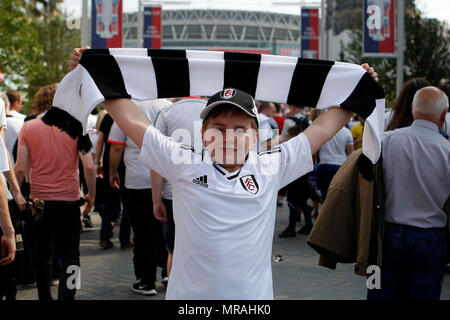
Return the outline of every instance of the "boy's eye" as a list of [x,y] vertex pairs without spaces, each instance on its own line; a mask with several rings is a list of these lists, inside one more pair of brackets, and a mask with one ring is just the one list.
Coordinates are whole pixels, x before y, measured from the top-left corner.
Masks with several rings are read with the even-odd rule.
[[236,129],[238,130],[234,130],[236,131],[234,132],[236,136],[241,136],[245,134],[245,131],[242,129]]

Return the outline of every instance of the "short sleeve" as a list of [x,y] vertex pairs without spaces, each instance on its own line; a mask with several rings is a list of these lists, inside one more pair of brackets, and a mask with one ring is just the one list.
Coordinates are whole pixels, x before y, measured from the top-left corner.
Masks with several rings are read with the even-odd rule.
[[302,133],[280,145],[280,154],[279,184],[280,188],[285,186],[304,175],[313,170],[313,161],[311,153],[311,148],[308,140],[305,134]]
[[149,126],[145,132],[139,157],[139,161],[149,168],[155,171],[159,174],[167,179],[171,183],[182,177],[186,165],[191,165],[196,163],[197,158],[192,147],[181,144],[169,137],[164,136],[159,130],[152,126]]
[[352,135],[350,131],[351,130],[346,129],[348,130],[345,130],[346,141],[346,145],[354,144],[353,136]]
[[6,113],[6,108],[4,100],[1,97],[0,100],[0,128],[7,128]]
[[2,138],[0,138],[0,172],[10,171],[8,170],[10,170],[7,152],[7,150]]
[[163,111],[160,111],[157,116],[155,122],[154,127],[160,131],[163,135],[168,136],[168,127],[166,121],[165,115]]
[[108,140],[108,142],[116,144],[125,145],[126,143],[127,137],[125,133],[119,128],[116,122],[115,121],[113,125],[112,125]]

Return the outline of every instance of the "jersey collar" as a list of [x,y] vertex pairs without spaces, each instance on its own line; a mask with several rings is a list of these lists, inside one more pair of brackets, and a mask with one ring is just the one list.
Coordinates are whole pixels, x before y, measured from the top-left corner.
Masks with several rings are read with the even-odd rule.
[[212,164],[215,169],[223,176],[229,180],[232,180],[238,177],[242,170],[247,164],[249,157],[252,157],[252,151],[250,151],[246,158],[246,161],[242,167],[234,172],[230,173],[221,166],[213,161],[210,156],[209,151],[208,153],[207,149],[203,149],[202,152],[202,162]]

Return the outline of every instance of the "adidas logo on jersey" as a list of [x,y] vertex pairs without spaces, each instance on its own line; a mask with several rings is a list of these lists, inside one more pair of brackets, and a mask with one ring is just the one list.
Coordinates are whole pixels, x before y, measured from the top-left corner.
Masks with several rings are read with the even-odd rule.
[[208,187],[207,180],[207,175],[203,175],[205,176],[202,176],[198,178],[193,179],[193,182],[202,186],[206,188]]

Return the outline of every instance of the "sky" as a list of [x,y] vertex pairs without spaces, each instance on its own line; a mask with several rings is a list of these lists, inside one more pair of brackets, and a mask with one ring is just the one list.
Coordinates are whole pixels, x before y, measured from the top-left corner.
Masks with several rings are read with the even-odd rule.
[[[152,3],[163,3],[163,8],[172,9],[181,8],[203,9],[210,8],[250,10],[267,11],[295,14],[299,14],[300,8],[298,3],[303,2],[305,5],[310,2],[320,3],[320,0],[232,0],[163,0],[161,1],[146,1]],[[425,17],[434,18],[445,21],[450,25],[450,0],[416,0],[416,4],[423,13]],[[64,0],[63,8],[64,7],[81,13],[82,0]],[[139,0],[123,0],[123,8],[124,12],[134,12],[138,10],[138,6]],[[170,4],[171,1],[187,3],[185,4]]]

